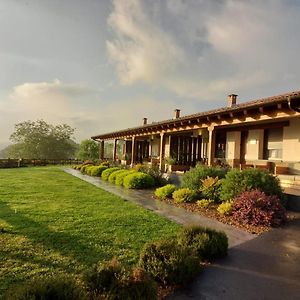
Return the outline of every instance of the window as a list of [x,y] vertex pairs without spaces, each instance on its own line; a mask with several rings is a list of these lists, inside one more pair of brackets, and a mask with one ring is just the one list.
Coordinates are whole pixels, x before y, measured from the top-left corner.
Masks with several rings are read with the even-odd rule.
[[281,159],[282,157],[283,136],[283,128],[271,128],[265,130],[265,149],[264,153],[265,159]]

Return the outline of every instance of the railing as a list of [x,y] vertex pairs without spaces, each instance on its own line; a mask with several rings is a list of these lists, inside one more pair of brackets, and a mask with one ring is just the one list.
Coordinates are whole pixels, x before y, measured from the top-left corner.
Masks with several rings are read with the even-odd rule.
[[80,164],[84,161],[81,160],[73,159],[0,159],[0,168],[13,168],[31,166],[37,166],[56,165],[69,165]]

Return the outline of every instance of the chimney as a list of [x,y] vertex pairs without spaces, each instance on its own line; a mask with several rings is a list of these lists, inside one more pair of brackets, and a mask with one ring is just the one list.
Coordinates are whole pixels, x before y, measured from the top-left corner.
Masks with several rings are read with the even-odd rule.
[[229,95],[228,96],[228,100],[227,105],[228,107],[232,107],[236,105],[237,96],[239,96],[235,94],[231,94]]
[[174,111],[174,115],[173,119],[176,119],[180,117],[180,109],[175,109]]
[[143,125],[147,125],[147,118],[144,117],[143,120]]

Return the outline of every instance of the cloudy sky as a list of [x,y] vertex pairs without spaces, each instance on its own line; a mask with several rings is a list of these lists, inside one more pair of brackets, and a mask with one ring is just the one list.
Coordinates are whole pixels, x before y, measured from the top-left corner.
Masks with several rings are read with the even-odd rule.
[[98,133],[140,125],[143,117],[148,117],[150,122],[170,118],[174,108],[181,108],[184,115],[223,106],[229,93],[238,93],[240,102],[300,89],[300,0],[294,0],[94,0],[0,0],[0,147],[8,144],[9,136],[14,131],[14,124],[27,120],[43,119],[53,124],[67,123],[76,129],[77,142]]

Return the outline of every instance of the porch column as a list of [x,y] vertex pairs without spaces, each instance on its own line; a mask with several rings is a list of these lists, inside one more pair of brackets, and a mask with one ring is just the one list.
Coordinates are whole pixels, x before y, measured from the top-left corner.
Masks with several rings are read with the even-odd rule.
[[116,159],[117,145],[117,141],[119,140],[115,139],[114,138],[113,149],[113,161],[117,160]]
[[164,147],[165,149],[164,140],[164,133],[161,133],[160,136],[160,156],[159,167],[161,171],[163,166],[164,152]]
[[135,136],[133,136],[132,139],[132,144],[131,159],[131,167],[133,167],[135,159],[135,155],[136,155],[135,151],[136,149]]
[[215,155],[215,142],[216,136],[214,128],[214,126],[209,126],[211,127],[208,127],[209,138],[208,143],[208,164],[210,167],[213,163],[213,162]]
[[104,140],[101,140],[99,144],[99,159],[102,160],[104,159]]

